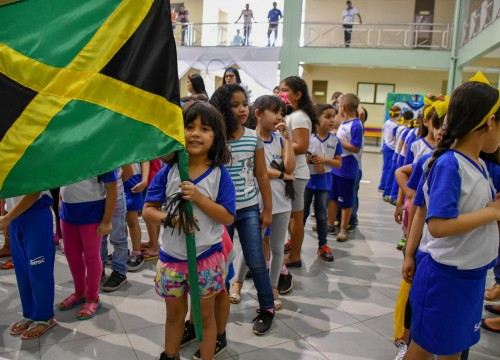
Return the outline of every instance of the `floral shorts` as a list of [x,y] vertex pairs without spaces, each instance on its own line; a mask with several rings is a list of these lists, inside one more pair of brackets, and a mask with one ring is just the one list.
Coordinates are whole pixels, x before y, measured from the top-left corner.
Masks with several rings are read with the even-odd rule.
[[[160,296],[166,299],[175,299],[183,296],[186,291],[190,291],[190,287],[187,266],[187,262],[180,263],[162,262],[160,259],[157,263],[157,272],[155,278],[155,290]],[[208,257],[198,261],[198,278],[200,298],[207,298],[217,294],[225,289],[224,281],[224,269],[225,267],[221,252],[216,252]]]

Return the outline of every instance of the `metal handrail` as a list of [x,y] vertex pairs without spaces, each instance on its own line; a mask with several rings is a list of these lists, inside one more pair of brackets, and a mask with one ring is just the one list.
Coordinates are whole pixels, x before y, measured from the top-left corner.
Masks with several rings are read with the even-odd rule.
[[[436,23],[426,24],[414,22],[410,23],[353,23],[350,47],[363,48],[403,48],[412,49],[412,48],[440,50],[449,50],[451,46],[450,39],[453,24],[447,23]],[[306,47],[344,47],[344,32],[343,23],[335,22],[304,22],[302,25],[302,37],[301,46]]]

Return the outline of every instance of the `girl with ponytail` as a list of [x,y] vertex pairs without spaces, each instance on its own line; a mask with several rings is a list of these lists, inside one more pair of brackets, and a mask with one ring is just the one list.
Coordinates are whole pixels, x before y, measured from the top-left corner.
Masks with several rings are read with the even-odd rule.
[[[481,151],[489,153],[496,151],[500,143],[500,91],[487,84],[483,74],[479,74],[455,90],[450,101],[443,136],[429,163],[427,173],[421,180],[415,202],[423,194],[426,207],[418,209],[424,211],[423,218],[427,224],[422,236],[426,241],[426,253],[419,258],[418,271],[410,280],[412,284],[410,299],[413,310],[412,323],[412,341],[404,359],[431,359],[433,354],[451,359],[459,359],[461,353],[479,341],[483,300],[487,270],[493,266],[497,253],[499,232],[496,222],[500,220],[500,199],[495,199],[495,191],[491,184],[486,165],[479,157]],[[416,224],[416,218],[410,232],[411,237]]]

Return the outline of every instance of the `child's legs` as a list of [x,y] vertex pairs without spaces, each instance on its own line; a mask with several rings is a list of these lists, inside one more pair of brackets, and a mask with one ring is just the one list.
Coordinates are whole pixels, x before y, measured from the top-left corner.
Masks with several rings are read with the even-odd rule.
[[352,214],[353,209],[352,207],[350,208],[342,208],[341,223],[341,228],[347,229],[349,222],[350,219]]
[[387,176],[386,183],[384,190],[383,196],[390,196],[393,184],[395,180],[395,175],[394,175],[396,168],[396,162],[393,160],[391,160],[390,165],[390,169]]
[[328,226],[333,226],[335,222],[336,216],[339,209],[339,205],[337,200],[334,200],[330,199],[329,202],[328,207],[328,211],[327,222]]
[[155,224],[152,224],[148,222],[146,222],[146,227],[148,234],[149,242],[149,246],[148,250],[155,253],[159,251],[159,240],[160,226]]
[[126,216],[126,222],[128,226],[132,244],[132,250],[135,252],[140,252],[141,244],[141,234],[142,236],[138,215],[138,211],[127,211]]
[[250,268],[255,286],[257,290],[258,299],[261,309],[274,309],[274,300],[270,283],[269,275],[266,266],[262,250],[262,242],[260,226],[259,211],[258,205],[253,206],[238,210],[235,225],[238,232],[242,250],[247,266]]
[[55,249],[53,227],[53,219],[51,209],[49,207],[23,214],[23,235],[25,248],[27,259],[29,281],[31,288],[33,309],[29,318],[33,320],[45,321],[54,317],[54,273]]
[[266,263],[270,261],[270,242],[271,226],[267,227],[263,233],[263,243],[262,241],[263,247],[263,252]]
[[200,345],[200,351],[202,359],[212,359],[215,351],[216,340],[217,334],[217,327],[215,315],[215,309],[216,295],[210,297],[201,299],[200,301],[202,322],[203,336],[203,340]]
[[327,210],[330,192],[327,190],[316,190],[315,193],[314,205],[315,213],[315,217],[317,226],[318,240],[318,245],[319,247],[323,246],[327,244]]
[[51,195],[54,201],[53,202],[52,208],[54,212],[56,229],[56,234],[59,238],[61,235],[61,230],[59,214],[59,200],[60,188],[58,188],[50,190]]
[[9,231],[11,239],[10,250],[12,254],[12,260],[15,264],[15,273],[17,281],[23,312],[23,318],[30,318],[33,308],[33,299],[29,273],[29,259],[26,253],[26,245],[23,239],[22,230],[19,225],[22,222],[14,220],[9,227]]
[[116,206],[112,218],[112,231],[110,235],[110,242],[113,246],[112,270],[126,276],[127,271],[128,249],[128,242],[126,232],[126,202],[123,193],[118,195]]
[[235,278],[237,282],[242,283],[244,282],[245,276],[248,270],[248,267],[245,261],[244,255],[242,251],[240,250],[237,261]]
[[358,170],[353,186],[353,204],[352,209],[353,207],[352,213],[349,220],[349,224],[355,226],[359,225],[358,224],[358,219],[357,214],[359,206],[359,200],[358,196],[361,178],[362,178],[362,171],[358,169]]
[[404,360],[428,360],[432,359],[432,354],[425,350],[419,345],[414,341],[412,341],[409,346],[404,356]]
[[496,284],[499,284],[500,286],[500,247],[499,245],[498,256],[495,265],[493,269]]
[[87,287],[86,280],[86,265],[83,256],[82,241],[80,234],[79,226],[68,223],[61,219],[61,226],[63,238],[64,252],[73,278],[75,289],[75,293],[81,295],[85,295]]
[[86,266],[87,274],[87,291],[86,293],[87,301],[98,300],[99,296],[99,288],[102,271],[102,263],[100,257],[100,247],[102,239],[102,236],[97,234],[97,229],[100,224],[92,224],[88,225],[79,225],[81,239],[83,239],[82,244],[83,255]]
[[310,213],[310,209],[315,192],[314,190],[306,187],[305,191],[304,192],[304,199],[303,222],[305,226],[305,224]]
[[271,256],[270,267],[270,282],[272,287],[277,287],[281,268],[283,263],[283,247],[286,240],[287,231],[287,227],[289,220],[290,216],[290,212],[285,212],[283,213],[273,214],[272,223],[273,225],[271,230],[270,241]]
[[294,183],[294,188],[296,192],[296,198],[292,202],[292,210],[290,218],[289,229],[292,246],[288,259],[289,262],[294,262],[300,260],[301,250],[302,245],[304,236],[304,195],[305,190],[308,180],[302,179],[296,179]]
[[180,348],[180,344],[184,330],[185,317],[187,313],[187,308],[188,304],[187,299],[187,292],[184,292],[183,295],[178,298],[172,299],[165,299],[166,309],[165,340],[165,354],[169,356],[174,356],[178,354]]
[[217,335],[222,335],[225,331],[229,316],[230,308],[229,296],[227,291],[221,291],[216,295],[215,302],[215,317],[217,328]]

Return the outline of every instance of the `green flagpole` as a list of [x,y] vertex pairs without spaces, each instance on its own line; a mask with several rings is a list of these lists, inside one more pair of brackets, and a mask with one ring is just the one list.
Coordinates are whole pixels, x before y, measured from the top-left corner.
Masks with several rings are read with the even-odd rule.
[[[198,278],[196,252],[195,236],[193,232],[189,234],[186,234],[186,240],[188,263],[188,271],[191,294],[191,314],[193,314],[195,331],[197,338],[200,343],[203,340],[200,303]],[[184,149],[178,152],[179,166],[179,173],[182,181],[189,181],[188,168],[188,152]],[[191,217],[193,214],[192,206],[191,202],[186,202],[187,210]]]

